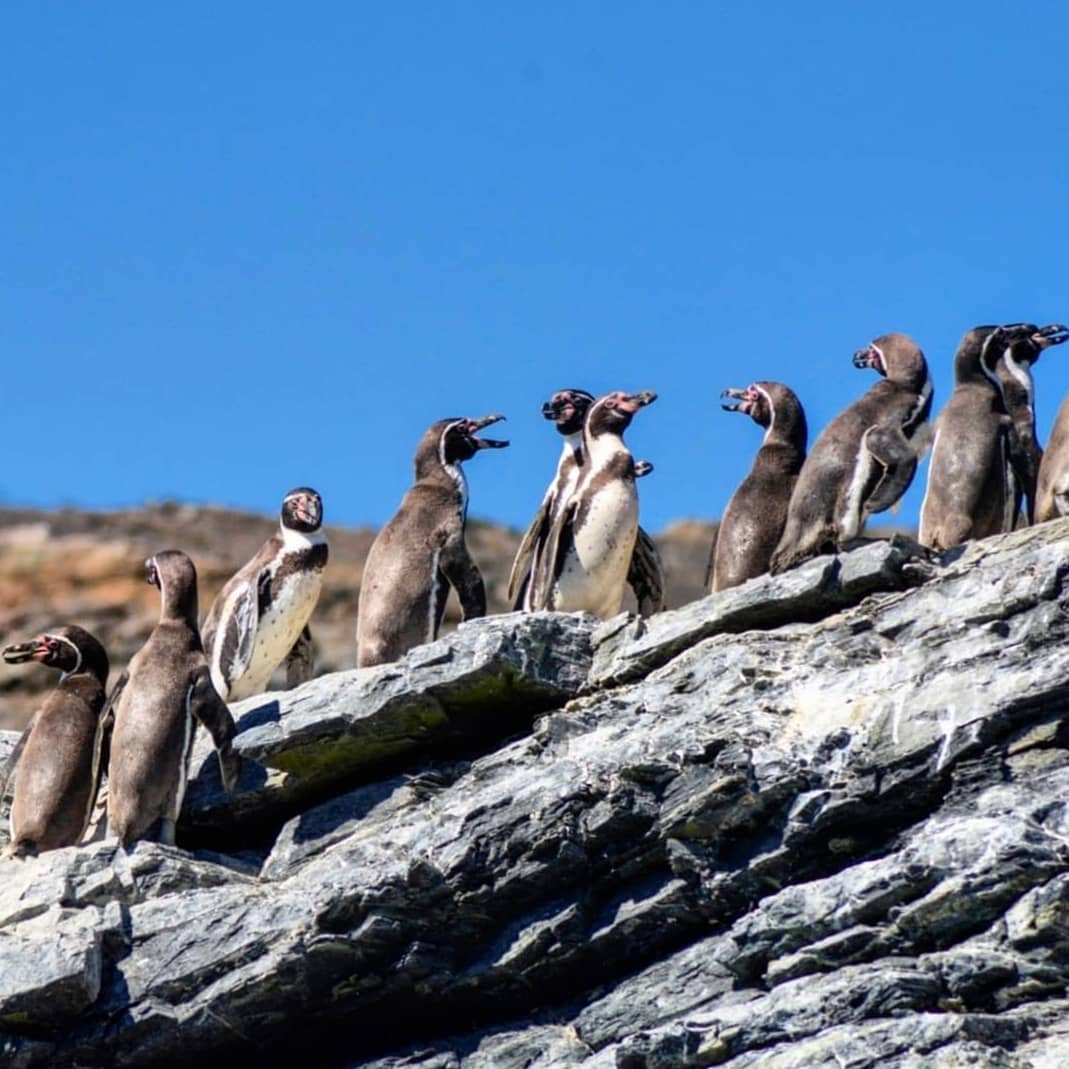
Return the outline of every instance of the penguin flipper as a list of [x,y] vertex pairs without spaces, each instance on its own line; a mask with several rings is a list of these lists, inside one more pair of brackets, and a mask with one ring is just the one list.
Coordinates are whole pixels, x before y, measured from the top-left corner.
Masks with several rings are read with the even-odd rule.
[[122,693],[129,679],[129,669],[123,671],[108,697],[98,719],[97,728],[94,743],[90,791],[82,831],[79,840],[83,837],[92,820],[103,779],[109,774],[110,760],[110,747],[115,718],[115,711]]
[[14,748],[8,757],[0,773],[0,804],[5,797],[11,780],[16,768],[21,753],[25,746],[37,717],[36,712],[16,743]]
[[214,687],[208,666],[203,664],[194,674],[188,698],[190,713],[208,730],[217,751],[223,785],[231,793],[239,780],[241,766],[241,756],[233,750],[232,741],[236,733],[236,727],[229,709]]
[[560,510],[547,537],[543,551],[536,560],[535,571],[531,579],[531,607],[540,610],[553,610],[552,595],[553,586],[563,569],[567,552],[571,546],[574,538],[573,523],[577,507],[574,499]]
[[458,539],[443,549],[439,559],[439,569],[457,593],[462,609],[464,620],[479,618],[486,615],[486,596],[484,582],[462,539]]
[[232,651],[230,664],[219,666],[229,688],[245,674],[251,662],[255,644],[255,639],[261,613],[270,603],[271,573],[265,569],[256,575],[255,582],[249,581],[234,600],[228,618],[225,622],[222,649],[226,653]]
[[898,502],[908,488],[916,471],[917,461],[915,448],[897,427],[876,426],[869,429],[864,436],[863,445],[880,470],[874,486],[863,502],[864,513],[868,515],[884,511]]
[[637,599],[639,613],[643,616],[650,616],[665,609],[664,580],[660,557],[653,539],[639,526],[628,572],[627,580]]
[[315,647],[309,626],[306,624],[296,642],[286,657],[286,682],[287,688],[295,687],[311,679],[314,671]]
[[550,499],[548,494],[524,535],[517,550],[509,576],[506,597],[516,610],[522,609],[523,580],[529,576],[538,547],[544,541],[550,525]]

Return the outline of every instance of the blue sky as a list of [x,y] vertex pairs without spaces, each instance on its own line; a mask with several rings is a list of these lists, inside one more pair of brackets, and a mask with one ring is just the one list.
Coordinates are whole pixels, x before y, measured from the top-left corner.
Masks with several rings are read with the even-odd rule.
[[[812,437],[873,380],[850,365],[852,352],[886,330],[909,332],[927,352],[940,409],[951,389],[951,355],[961,333],[978,322],[1068,320],[1069,68],[1060,59],[1069,13],[1060,3],[740,4],[288,4],[262,2],[19,6],[5,12],[0,169],[0,336],[6,373],[2,502],[111,508],[170,497],[274,512],[287,489],[306,482],[323,492],[328,522],[380,524],[391,515],[410,479],[412,451],[427,423],[444,416],[505,412],[511,449],[478,456],[469,466],[472,514],[525,526],[554,467],[559,444],[539,404],[560,386],[659,391],[659,400],[636,418],[628,442],[657,469],[640,483],[643,523],[653,531],[680,517],[716,517],[750,464],[761,434],[749,420],[719,411],[720,390],[759,378],[788,382],[806,405]],[[1069,383],[1069,346],[1050,351],[1035,369],[1042,438]],[[927,467],[922,467],[898,518],[915,524]]]

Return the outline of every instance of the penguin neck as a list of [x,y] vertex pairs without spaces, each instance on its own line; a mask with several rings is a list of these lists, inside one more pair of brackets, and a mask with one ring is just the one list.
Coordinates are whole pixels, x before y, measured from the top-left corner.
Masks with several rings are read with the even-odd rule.
[[303,532],[280,524],[280,533],[284,552],[299,552],[308,550],[326,543],[326,538],[321,528],[310,532]]
[[604,431],[596,435],[584,435],[583,448],[584,459],[588,458],[591,471],[604,466],[614,457],[624,454],[631,455],[620,434]]
[[437,455],[433,460],[416,464],[416,483],[428,482],[447,487],[455,495],[462,518],[466,517],[468,498],[468,482],[460,461],[448,461],[444,455]]
[[182,623],[187,625],[195,631],[199,629],[199,621],[198,600],[196,587],[170,590],[165,583],[161,589],[161,602],[160,623]]
[[558,466],[558,470],[572,463],[580,467],[585,463],[583,431],[579,430],[565,435],[560,460]]

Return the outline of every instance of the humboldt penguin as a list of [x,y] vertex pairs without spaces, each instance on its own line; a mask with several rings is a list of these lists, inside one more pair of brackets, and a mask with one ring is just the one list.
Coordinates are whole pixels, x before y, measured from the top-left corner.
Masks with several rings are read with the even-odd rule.
[[932,386],[923,352],[910,338],[897,332],[881,336],[853,356],[854,367],[875,369],[883,378],[840,414],[822,431],[802,467],[790,499],[784,532],[770,560],[770,571],[776,574],[822,552],[833,552],[858,535],[867,517],[893,506],[907,490],[927,441],[927,424],[932,402]]
[[585,465],[568,500],[558,509],[542,549],[535,561],[530,580],[532,602],[555,612],[588,611],[604,619],[619,613],[635,544],[638,525],[638,500],[635,485],[635,461],[621,437],[637,411],[657,399],[652,390],[634,394],[617,391],[601,398],[590,407],[584,420],[582,453]]
[[1009,461],[1009,422],[995,369],[1006,335],[1002,326],[978,326],[965,333],[954,355],[955,386],[950,398],[936,421],[925,494],[921,509],[919,539],[922,544],[939,550],[970,540],[1012,528],[1015,495],[1012,470]]
[[328,544],[322,528],[323,513],[321,497],[314,489],[303,487],[289,491],[282,503],[279,529],[221,590],[212,605],[203,628],[203,644],[210,663],[213,685],[224,701],[234,701],[265,691],[276,668],[286,661],[288,686],[305,680],[311,670],[309,620],[320,595],[323,570],[328,558]]
[[[595,399],[590,393],[575,388],[557,391],[542,407],[543,418],[554,422],[558,431],[565,438],[555,475],[544,496],[540,507],[525,534],[515,556],[508,583],[507,596],[517,610],[535,611],[546,607],[534,600],[530,579],[558,512],[569,500],[584,469],[583,425],[586,414]],[[627,578],[637,600],[639,613],[647,617],[665,608],[663,573],[658,552],[652,538],[639,526]],[[647,461],[635,461],[634,476],[638,478],[650,473],[654,467]]]
[[955,354],[955,390],[936,422],[925,496],[922,504],[919,541],[930,548],[945,549],[968,540],[1013,530],[1024,498],[1027,516],[1032,517],[1041,450],[1035,435],[1034,396],[1030,368],[1043,349],[1068,337],[1060,325],[1011,324],[1003,326],[977,326],[965,334]]
[[199,634],[196,571],[190,558],[178,550],[166,550],[145,561],[147,581],[161,590],[161,609],[159,622],[120,678],[108,700],[100,736],[110,735],[107,817],[109,834],[117,836],[122,847],[153,834],[162,842],[173,846],[175,828],[187,784],[188,766],[197,721],[207,727],[218,752],[222,781],[227,790],[234,789],[240,769],[240,758],[231,745],[236,728],[227,707],[214,688]]
[[16,772],[10,819],[10,842],[4,853],[15,856],[24,856],[79,843],[84,833],[95,801],[94,750],[101,711],[104,707],[109,663],[105,650],[95,637],[78,626],[66,626],[42,634],[24,643],[6,646],[1,656],[8,665],[36,661],[62,672],[56,687],[45,699],[21,737],[0,779],[0,800],[4,797],[12,769]]
[[766,431],[750,471],[729,501],[720,521],[711,559],[711,592],[727,589],[768,571],[769,561],[784,530],[790,497],[806,455],[807,425],[802,405],[791,388],[777,382],[759,380],[745,389],[730,388],[722,392],[722,407],[727,411],[744,413]]
[[1009,446],[1011,463],[1017,484],[1017,509],[1023,500],[1025,521],[1030,524],[1035,522],[1039,475],[1043,454],[1035,429],[1034,386],[1031,369],[1045,349],[1069,340],[1069,329],[1059,323],[1038,327],[1033,324],[1014,324],[1005,328],[1008,337],[1001,356],[994,368],[1010,423]]
[[506,447],[508,442],[477,437],[478,431],[505,418],[497,414],[476,419],[458,418],[438,420],[425,432],[414,455],[415,481],[404,497],[398,511],[376,536],[366,560],[360,592],[356,635],[358,668],[395,661],[411,648],[436,639],[450,585],[456,590],[465,621],[485,615],[486,597],[482,577],[464,542],[469,488],[461,465],[482,450]]

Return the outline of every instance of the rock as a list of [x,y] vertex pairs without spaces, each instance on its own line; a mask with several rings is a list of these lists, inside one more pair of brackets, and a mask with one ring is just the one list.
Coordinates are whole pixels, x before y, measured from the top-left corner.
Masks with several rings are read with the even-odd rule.
[[[473,622],[388,670],[339,674],[238,709],[242,752],[287,776],[229,800],[211,799],[208,769],[186,814],[192,830],[224,827],[219,855],[198,855],[145,842],[126,855],[107,842],[0,865],[0,954],[9,953],[14,1011],[0,1019],[0,1058],[24,1067],[67,1063],[141,1065],[251,1057],[258,1063],[461,1069],[559,1065],[621,1069],[709,1065],[782,1069],[1056,1065],[1069,1049],[1069,682],[1069,521],[995,538],[931,562],[901,543],[868,546],[650,620],[645,631],[626,619],[599,626],[590,662],[591,621],[578,616],[514,615]],[[268,829],[258,876],[249,876],[246,831]]]
[[237,703],[232,710],[238,729],[234,745],[247,760],[239,789],[231,799],[223,790],[211,741],[206,732],[198,732],[191,766],[198,770],[185,797],[183,825],[194,837],[232,839],[243,827],[278,819],[399,761],[453,743],[475,748],[528,728],[535,714],[560,705],[576,694],[589,672],[592,617],[542,613],[525,617],[518,613],[488,618],[414,650],[398,663],[323,676],[291,691],[264,695]]

